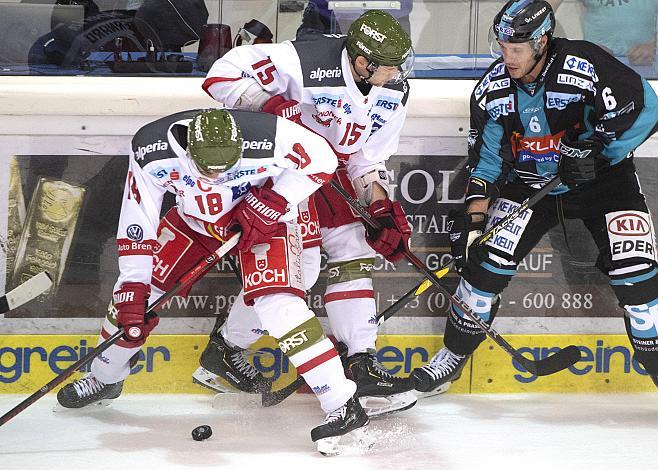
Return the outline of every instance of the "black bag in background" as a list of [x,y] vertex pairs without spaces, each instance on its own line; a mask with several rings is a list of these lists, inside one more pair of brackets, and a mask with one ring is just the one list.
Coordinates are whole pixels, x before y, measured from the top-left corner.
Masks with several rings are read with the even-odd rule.
[[144,37],[149,37],[152,31],[156,33],[159,41],[153,40],[155,44],[161,43],[162,50],[175,52],[179,51],[185,46],[191,44],[200,39],[203,26],[207,23],[209,13],[203,0],[145,0],[141,7],[139,7],[135,15],[135,21],[136,27],[141,29],[142,24],[148,25],[147,30],[140,31]]

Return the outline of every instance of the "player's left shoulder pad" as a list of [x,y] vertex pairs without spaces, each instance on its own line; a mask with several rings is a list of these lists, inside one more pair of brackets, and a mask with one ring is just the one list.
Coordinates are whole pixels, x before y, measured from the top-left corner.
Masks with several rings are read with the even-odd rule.
[[274,157],[274,148],[276,135],[277,117],[271,114],[259,112],[231,109],[229,111],[236,121],[240,128],[243,140],[242,148],[244,158],[253,159],[265,159]]
[[563,74],[573,74],[577,77],[582,77],[589,81],[595,83],[599,81],[599,75],[603,73],[605,75],[604,65],[608,60],[616,60],[597,45],[588,41],[582,40],[573,40],[561,38],[555,38],[558,53],[555,66],[559,84],[562,81],[569,81]]
[[397,91],[402,94],[401,102],[403,106],[407,106],[406,105],[409,95],[410,89],[410,83],[406,79],[401,82],[396,84],[386,84],[383,88]]
[[347,36],[317,35],[317,38],[309,40],[291,41],[296,50],[300,61],[304,87],[337,87],[346,86],[342,72],[342,67],[341,63],[342,53]]
[[201,110],[196,109],[177,113],[170,115],[147,124],[138,130],[131,142],[133,157],[142,168],[152,162],[169,158],[176,158],[177,156],[171,148],[168,137],[168,132],[177,122],[191,119],[196,114]]

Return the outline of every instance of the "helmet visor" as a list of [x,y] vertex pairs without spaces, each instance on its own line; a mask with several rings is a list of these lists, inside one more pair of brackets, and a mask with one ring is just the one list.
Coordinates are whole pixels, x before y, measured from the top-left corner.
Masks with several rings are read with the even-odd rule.
[[397,69],[397,73],[385,83],[389,84],[398,84],[404,81],[408,77],[412,70],[415,60],[415,52],[412,46],[405,60],[402,64],[395,66]]
[[498,38],[493,26],[489,28],[488,40],[489,44],[489,50],[492,58],[496,59],[502,57],[502,51],[498,42]]

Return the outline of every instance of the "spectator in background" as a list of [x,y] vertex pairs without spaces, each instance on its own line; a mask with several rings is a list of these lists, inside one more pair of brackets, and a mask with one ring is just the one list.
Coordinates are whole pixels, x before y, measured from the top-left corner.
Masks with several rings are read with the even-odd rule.
[[[655,63],[658,10],[658,0],[578,0],[583,5],[584,11],[581,19],[584,39],[597,44],[616,56],[626,56],[631,65],[647,65]],[[564,0],[547,0],[555,11]]]
[[[326,0],[310,0],[305,8],[302,19],[302,23],[298,29],[296,35],[296,39],[299,40],[310,34],[342,34],[343,29],[346,31],[350,24],[360,16],[365,9],[358,8],[350,9],[329,9],[329,2]],[[405,31],[410,35],[410,26],[409,15],[413,6],[413,0],[400,0],[400,10],[386,10],[386,12],[392,15],[400,24]]]

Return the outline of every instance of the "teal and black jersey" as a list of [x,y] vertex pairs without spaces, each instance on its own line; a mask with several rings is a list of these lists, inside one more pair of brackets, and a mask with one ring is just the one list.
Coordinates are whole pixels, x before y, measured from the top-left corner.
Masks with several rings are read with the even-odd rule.
[[[649,84],[634,71],[595,45],[589,42],[554,38],[549,49],[544,67],[535,83],[524,85],[511,78],[501,58],[493,63],[474,88],[470,103],[471,121],[468,143],[471,180],[478,184],[469,184],[469,199],[494,196],[495,188],[507,181],[521,180],[532,188],[539,189],[558,174],[560,137],[576,131],[581,139],[593,136],[605,143],[603,154],[613,166],[627,158],[632,158],[632,152],[658,129],[658,98]],[[551,194],[557,194],[569,191],[566,186],[560,185]]]

